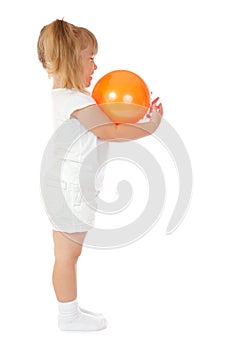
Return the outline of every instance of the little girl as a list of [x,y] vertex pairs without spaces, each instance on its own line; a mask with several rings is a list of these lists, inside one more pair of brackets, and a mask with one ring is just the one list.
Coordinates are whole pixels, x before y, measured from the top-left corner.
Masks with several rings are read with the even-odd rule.
[[[98,146],[99,142],[116,141],[134,140],[152,134],[159,125],[163,112],[162,104],[152,103],[150,119],[144,123],[140,123],[140,127],[136,127],[137,124],[123,124],[115,125],[108,117],[96,104],[87,89],[91,84],[92,76],[97,67],[94,61],[98,46],[95,36],[87,29],[73,25],[63,20],[57,20],[43,27],[40,33],[37,45],[39,59],[49,76],[53,78],[52,96],[54,125],[55,131],[66,121],[71,118],[76,118],[76,126],[82,137],[80,141],[75,144],[64,160],[65,166],[61,180],[66,190],[65,197],[70,205],[74,206],[78,216],[82,219],[79,224],[70,224],[70,229],[65,229],[62,225],[58,227],[53,227],[53,235],[55,260],[53,272],[53,284],[58,303],[59,314],[58,319],[58,325],[61,330],[70,331],[96,331],[106,328],[106,319],[101,315],[80,308],[77,299],[76,263],[81,253],[82,245],[88,230],[89,225],[85,224],[86,221],[93,223],[94,218],[92,213],[88,211],[80,194],[80,187],[78,182],[80,165],[84,162],[86,155]],[[79,239],[68,239],[75,236]],[[78,203],[73,199],[78,197]]]

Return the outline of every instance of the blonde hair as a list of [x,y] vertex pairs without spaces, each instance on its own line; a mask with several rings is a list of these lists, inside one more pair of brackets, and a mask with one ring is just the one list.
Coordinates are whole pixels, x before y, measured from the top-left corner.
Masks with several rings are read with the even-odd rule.
[[37,45],[38,58],[42,65],[47,71],[49,77],[59,77],[63,88],[74,88],[81,91],[86,92],[83,77],[83,69],[81,56],[81,52],[89,46],[93,51],[93,55],[97,54],[98,46],[96,38],[93,33],[87,29],[82,27],[78,27],[63,20],[57,20],[43,27],[40,33]]

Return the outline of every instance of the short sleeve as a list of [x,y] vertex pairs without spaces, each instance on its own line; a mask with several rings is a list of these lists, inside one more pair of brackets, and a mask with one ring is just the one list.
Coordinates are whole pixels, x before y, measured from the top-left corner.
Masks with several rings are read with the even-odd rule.
[[53,117],[55,130],[65,121],[69,119],[72,113],[77,110],[96,104],[95,100],[93,99],[91,95],[80,92],[74,89],[59,88],[57,89],[53,89],[51,93],[52,101]]
[[94,99],[93,99],[91,95],[88,95],[80,92],[74,91],[69,100],[69,106],[67,106],[67,111],[69,115],[68,117],[76,110],[78,110],[87,107],[91,105],[95,105],[96,103]]

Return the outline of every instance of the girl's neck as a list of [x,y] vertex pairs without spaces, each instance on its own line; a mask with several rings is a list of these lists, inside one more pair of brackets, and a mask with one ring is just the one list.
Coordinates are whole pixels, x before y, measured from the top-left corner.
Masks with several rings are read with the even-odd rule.
[[64,83],[60,77],[59,76],[55,76],[54,78],[53,76],[53,89],[62,88],[64,88]]
[[53,89],[62,88],[64,88],[63,84],[60,84],[62,83],[54,80],[53,85]]

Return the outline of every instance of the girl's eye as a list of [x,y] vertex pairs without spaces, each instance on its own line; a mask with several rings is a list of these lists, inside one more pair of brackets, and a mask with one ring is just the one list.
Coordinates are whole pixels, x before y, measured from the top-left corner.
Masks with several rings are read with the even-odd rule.
[[93,63],[94,61],[94,57],[91,57],[90,59]]

